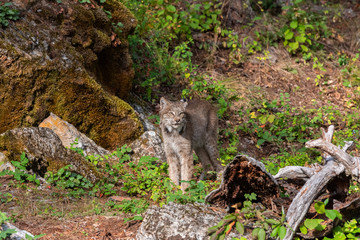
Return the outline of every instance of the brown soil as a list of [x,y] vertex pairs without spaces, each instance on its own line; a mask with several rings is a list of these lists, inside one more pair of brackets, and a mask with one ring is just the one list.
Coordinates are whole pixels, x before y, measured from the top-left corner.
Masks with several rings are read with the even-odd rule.
[[[130,217],[118,211],[111,211],[106,207],[107,197],[90,197],[74,198],[70,197],[62,190],[47,186],[42,186],[37,188],[34,184],[29,183],[25,184],[20,184],[13,181],[12,177],[4,176],[0,178],[0,200],[0,211],[7,213],[8,218],[16,220],[12,224],[35,235],[46,234],[40,239],[55,240],[77,240],[98,239],[104,240],[117,239],[121,240],[130,239],[135,239],[136,232],[140,224],[140,221],[129,221],[125,223],[123,218]],[[9,192],[12,196],[12,200],[7,202],[3,195]],[[119,196],[119,200],[124,199]]]
[[136,221],[132,223],[124,223],[123,217],[117,216],[104,216],[95,215],[91,216],[79,217],[66,219],[50,218],[44,219],[43,217],[39,216],[18,220],[15,225],[19,226],[23,229],[35,234],[46,234],[42,239],[55,240],[61,240],[96,239],[110,240],[115,239],[123,240],[130,239],[135,239],[136,232],[141,222]]

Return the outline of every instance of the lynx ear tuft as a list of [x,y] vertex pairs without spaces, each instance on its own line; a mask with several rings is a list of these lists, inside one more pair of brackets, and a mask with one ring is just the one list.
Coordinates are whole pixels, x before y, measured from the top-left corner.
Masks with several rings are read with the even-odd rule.
[[164,98],[166,97],[161,97],[160,102],[160,109],[165,109],[163,108],[167,105],[168,101]]

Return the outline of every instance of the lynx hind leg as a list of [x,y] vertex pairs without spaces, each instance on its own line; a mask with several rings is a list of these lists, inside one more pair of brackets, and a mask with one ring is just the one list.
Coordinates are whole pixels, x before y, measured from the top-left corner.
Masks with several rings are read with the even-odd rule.
[[169,177],[176,185],[180,185],[180,162],[177,157],[175,153],[171,150],[167,150],[166,153],[167,162],[169,166],[168,170],[169,172]]
[[210,159],[210,161],[209,161],[213,169],[217,172],[219,172],[223,170],[223,167],[219,159],[219,152],[217,146],[217,139],[213,137],[209,139],[205,145],[205,148],[208,155]]
[[218,135],[218,120],[216,112],[213,108],[209,113],[209,122],[207,130],[206,137],[205,148],[207,152],[210,159],[210,162],[213,168],[216,172],[219,172],[223,170],[223,166],[222,166],[220,161],[219,160],[219,153],[217,145]]
[[212,170],[213,170],[211,162],[207,152],[205,149],[206,148],[196,148],[195,151],[199,159],[202,166],[203,170],[200,176],[200,180],[204,180],[208,179],[208,172]]

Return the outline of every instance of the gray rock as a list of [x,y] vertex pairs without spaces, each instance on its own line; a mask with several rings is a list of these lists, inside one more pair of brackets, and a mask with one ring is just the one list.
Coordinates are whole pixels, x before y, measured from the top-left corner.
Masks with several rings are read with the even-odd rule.
[[155,157],[159,159],[164,162],[166,161],[165,152],[164,153],[163,143],[158,133],[154,131],[146,131],[136,140],[132,142],[129,146],[133,151],[134,152],[133,157],[136,162],[139,159],[143,156],[150,156]]
[[183,205],[171,202],[161,207],[155,206],[150,207],[145,214],[144,220],[137,233],[136,238],[138,240],[178,240],[182,239],[191,240],[199,240],[208,239],[207,233],[207,229],[215,225],[221,220],[224,215],[224,213],[215,212],[204,204],[191,204]]
[[9,162],[7,157],[1,152],[0,153],[0,172],[6,170],[16,171],[15,170],[15,169],[13,165]]
[[27,235],[32,238],[34,238],[34,235],[24,230],[22,230],[13,225],[9,223],[5,223],[1,225],[2,230],[5,231],[9,229],[14,229],[16,232],[12,234],[7,238],[5,239],[10,240],[25,240]]
[[84,157],[69,149],[65,148],[57,135],[49,128],[41,128],[32,127],[28,128],[19,128],[10,130],[0,135],[0,149],[5,150],[10,161],[11,160],[19,160],[22,153],[25,152],[26,156],[29,160],[29,165],[33,172],[43,176],[47,170],[55,172],[66,165],[72,165],[72,170],[86,177],[93,182],[99,179],[100,175],[92,164],[87,161]]

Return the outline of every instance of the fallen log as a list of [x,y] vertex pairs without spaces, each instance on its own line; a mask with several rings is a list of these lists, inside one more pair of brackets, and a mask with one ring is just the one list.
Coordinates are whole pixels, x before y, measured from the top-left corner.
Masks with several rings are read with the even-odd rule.
[[[284,239],[289,240],[293,238],[295,233],[305,216],[314,200],[319,196],[328,185],[332,181],[344,172],[346,173],[346,176],[352,176],[359,177],[359,158],[353,157],[346,152],[348,150],[352,147],[352,144],[348,143],[341,149],[331,143],[331,141],[334,131],[334,126],[331,125],[326,133],[322,128],[322,137],[319,139],[306,142],[306,148],[318,148],[326,153],[324,156],[325,160],[325,164],[320,171],[314,173],[304,185],[294,199],[288,209],[286,217],[288,224],[287,232]],[[342,191],[346,193],[347,189],[336,189],[336,191],[340,192]],[[335,188],[340,187],[346,188],[346,185],[342,186],[335,186]],[[333,190],[335,191],[332,185]]]

